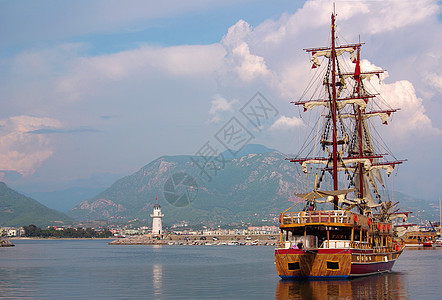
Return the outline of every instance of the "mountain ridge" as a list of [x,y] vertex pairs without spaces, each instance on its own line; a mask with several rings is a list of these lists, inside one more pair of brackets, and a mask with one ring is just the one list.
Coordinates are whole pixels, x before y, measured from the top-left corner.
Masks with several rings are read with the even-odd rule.
[[[180,221],[195,223],[215,224],[237,222],[254,222],[271,217],[277,217],[279,213],[293,205],[293,193],[313,185],[315,178],[299,175],[300,167],[286,160],[287,155],[263,146],[262,153],[250,153],[250,147],[244,153],[224,162],[218,161],[218,169],[206,170],[210,172],[206,174],[194,163],[203,161],[214,162],[216,158],[186,155],[162,156],[152,161],[134,173],[118,180],[107,189],[93,197],[83,201],[67,213],[74,219],[83,220],[104,219],[110,221],[126,222],[134,219],[149,222],[154,203],[160,203],[163,209],[165,225]],[[393,191],[393,199],[399,200],[402,210],[432,209],[428,203],[424,203],[407,195]],[[423,219],[427,218],[426,214],[412,215]],[[188,183],[180,186],[174,181]]]
[[4,182],[0,182],[0,226],[8,226],[15,227],[33,224],[38,226],[57,225],[72,223],[72,219],[66,215],[53,209],[47,207],[35,200],[9,188]]
[[[98,218],[112,219],[125,218],[138,218],[149,215],[154,204],[156,196],[160,196],[165,213],[172,218],[181,215],[181,219],[185,219],[210,221],[217,220],[232,221],[238,218],[238,213],[245,214],[248,218],[265,216],[250,207],[267,208],[270,213],[277,214],[286,206],[291,195],[289,187],[295,188],[296,182],[290,174],[295,169],[293,165],[284,160],[285,156],[281,153],[275,151],[262,154],[249,154],[225,163],[224,169],[216,171],[211,181],[203,181],[199,176],[198,169],[193,164],[192,159],[201,157],[183,155],[179,156],[162,156],[143,167],[138,171],[115,182],[110,188],[93,198],[84,201],[67,213],[72,217],[77,219]],[[163,194],[164,184],[172,175],[180,173],[188,174],[198,179],[198,196],[186,207],[177,208],[167,202]],[[256,193],[260,195],[259,199],[252,199]],[[266,195],[269,200],[264,200]],[[166,217],[166,221],[171,220]]]

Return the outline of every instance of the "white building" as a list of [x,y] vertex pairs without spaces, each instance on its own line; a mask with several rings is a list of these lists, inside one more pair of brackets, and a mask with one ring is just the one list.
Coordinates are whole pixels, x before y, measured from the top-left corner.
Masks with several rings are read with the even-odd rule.
[[153,218],[152,225],[152,234],[155,235],[161,235],[163,234],[162,225],[162,217],[164,217],[164,214],[161,213],[161,207],[159,204],[155,204],[153,208],[153,214],[149,215]]

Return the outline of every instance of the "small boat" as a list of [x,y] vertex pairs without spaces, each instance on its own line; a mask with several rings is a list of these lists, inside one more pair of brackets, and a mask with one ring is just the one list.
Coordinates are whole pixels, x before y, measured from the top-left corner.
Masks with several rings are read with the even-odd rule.
[[[296,201],[304,207],[296,210],[288,209],[280,214],[280,239],[275,251],[275,263],[278,274],[282,279],[325,278],[343,278],[375,274],[390,271],[405,248],[394,232],[393,219],[409,217],[406,213],[399,213],[391,200],[386,187],[386,175],[390,175],[395,167],[403,162],[398,160],[391,153],[383,154],[389,150],[385,145],[374,145],[374,141],[383,142],[381,138],[373,138],[372,127],[376,122],[386,124],[389,118],[397,109],[391,108],[379,94],[368,89],[372,85],[367,81],[373,76],[380,77],[384,70],[361,70],[360,54],[363,43],[345,44],[338,44],[335,20],[334,12],[331,16],[331,43],[327,47],[303,49],[311,55],[316,77],[312,79],[304,94],[305,98],[291,103],[304,107],[304,111],[322,108],[316,115],[308,119],[314,121],[305,127],[311,129],[311,133],[306,133],[307,140],[296,158],[287,158],[292,162],[299,164],[303,173],[312,174],[311,182],[315,176],[314,188],[295,195]],[[304,181],[303,185],[308,186],[309,182]]]
[[433,232],[429,231],[409,231],[411,232],[406,232],[404,240],[404,243],[405,247],[432,247],[437,235]]

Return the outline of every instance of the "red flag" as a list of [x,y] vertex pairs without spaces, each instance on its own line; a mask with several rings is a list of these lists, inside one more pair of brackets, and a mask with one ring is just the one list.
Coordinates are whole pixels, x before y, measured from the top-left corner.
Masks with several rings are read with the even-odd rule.
[[359,84],[360,82],[360,73],[361,75],[360,69],[360,65],[359,58],[356,62],[355,72],[354,74],[354,78]]

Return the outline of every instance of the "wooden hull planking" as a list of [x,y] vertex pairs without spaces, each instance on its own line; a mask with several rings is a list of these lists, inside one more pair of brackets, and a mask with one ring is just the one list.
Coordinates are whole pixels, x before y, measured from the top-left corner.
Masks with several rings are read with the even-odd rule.
[[319,278],[344,278],[360,276],[365,276],[390,271],[402,251],[386,253],[373,253],[373,251],[355,251],[351,249],[327,249],[312,251],[307,251],[288,249],[275,249],[275,261],[278,274],[281,278],[286,279]]

